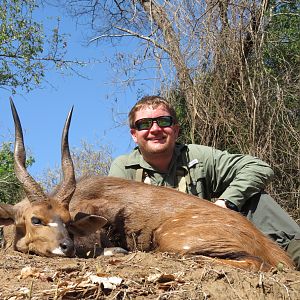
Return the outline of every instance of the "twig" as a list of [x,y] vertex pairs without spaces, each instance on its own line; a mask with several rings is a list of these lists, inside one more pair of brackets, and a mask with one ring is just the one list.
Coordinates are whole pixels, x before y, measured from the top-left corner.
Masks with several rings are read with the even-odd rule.
[[29,300],[32,299],[33,285],[34,280],[32,280],[30,285],[29,294]]
[[136,256],[137,252],[134,253],[130,256],[132,257],[130,257],[126,260],[123,262],[126,263],[130,261]]
[[222,273],[225,277],[230,286],[236,295],[240,300],[242,300],[242,299],[234,288],[230,282],[228,277],[224,271],[222,269]]

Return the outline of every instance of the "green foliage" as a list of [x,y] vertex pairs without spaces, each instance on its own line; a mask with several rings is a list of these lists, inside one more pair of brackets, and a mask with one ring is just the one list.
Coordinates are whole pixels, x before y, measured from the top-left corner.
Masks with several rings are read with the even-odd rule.
[[[18,202],[23,195],[23,191],[21,186],[18,180],[15,175],[14,170],[14,161],[13,152],[11,148],[13,144],[9,143],[3,143],[0,148],[0,202],[13,204]],[[30,156],[26,162],[26,166],[30,166],[34,163],[34,159]]]
[[39,85],[44,77],[46,68],[48,63],[54,63],[57,68],[67,63],[63,59],[66,49],[65,37],[60,35],[58,26],[54,28],[51,36],[47,36],[44,32],[43,24],[35,21],[34,15],[38,7],[36,0],[0,0],[0,87],[10,88],[14,94],[17,88],[21,88],[28,91]]
[[266,27],[266,35],[265,53],[266,65],[268,65],[270,70],[273,74],[283,74],[288,69],[294,69],[295,64],[300,65],[300,59],[300,1],[294,1],[280,2],[272,0],[269,6],[270,8],[267,14],[269,21]]
[[180,131],[179,136],[177,141],[179,142],[186,143],[191,143],[192,141],[190,134],[189,120],[187,119],[188,112],[186,104],[186,100],[183,94],[179,91],[175,89],[175,90],[168,91],[169,93],[168,98],[172,105],[175,109],[177,117],[178,124],[180,124]]
[[290,111],[291,120],[292,120],[298,129],[300,129],[300,75],[300,1],[289,1],[285,2],[272,0],[270,3],[267,17],[269,21],[266,27],[266,37],[264,51],[264,58],[265,64],[270,75],[276,78],[280,85],[284,85],[288,91],[288,93],[285,98],[285,104]]
[[32,20],[32,16],[33,12],[36,7],[35,1],[27,0],[14,0],[10,1],[2,0],[0,7],[0,18],[1,22],[0,29],[0,53],[1,57],[0,78],[0,85],[14,88],[21,86],[29,90],[32,82],[38,84],[44,75],[44,67],[41,61],[35,60],[43,51],[43,29],[42,25]]

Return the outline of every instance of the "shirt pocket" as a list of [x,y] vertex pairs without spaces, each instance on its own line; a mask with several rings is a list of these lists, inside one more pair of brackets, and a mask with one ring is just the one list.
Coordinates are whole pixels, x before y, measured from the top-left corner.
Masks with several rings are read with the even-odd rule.
[[204,170],[203,165],[198,162],[197,163],[190,167],[189,168],[190,182],[188,185],[189,193],[202,198],[206,198],[205,183],[205,174]]

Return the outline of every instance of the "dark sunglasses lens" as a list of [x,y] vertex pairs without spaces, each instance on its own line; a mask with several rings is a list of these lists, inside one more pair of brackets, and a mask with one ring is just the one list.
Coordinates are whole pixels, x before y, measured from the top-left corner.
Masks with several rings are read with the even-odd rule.
[[173,121],[171,116],[164,116],[157,118],[157,122],[160,127],[168,127],[172,125]]
[[157,122],[158,126],[162,127],[168,127],[172,125],[173,124],[173,120],[171,116],[160,116],[162,117],[154,118],[146,118],[138,120],[135,123],[135,128],[140,131],[141,130],[147,130],[151,128],[153,123],[153,121]]
[[138,131],[139,130],[146,130],[150,128],[151,128],[152,124],[152,119],[141,119],[137,121],[136,121],[135,125]]

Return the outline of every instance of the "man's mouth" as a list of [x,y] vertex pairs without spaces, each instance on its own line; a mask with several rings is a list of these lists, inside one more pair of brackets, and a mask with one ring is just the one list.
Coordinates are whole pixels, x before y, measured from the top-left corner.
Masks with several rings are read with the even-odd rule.
[[166,137],[152,137],[154,138],[149,138],[146,140],[153,142],[159,142],[167,140],[166,139]]

